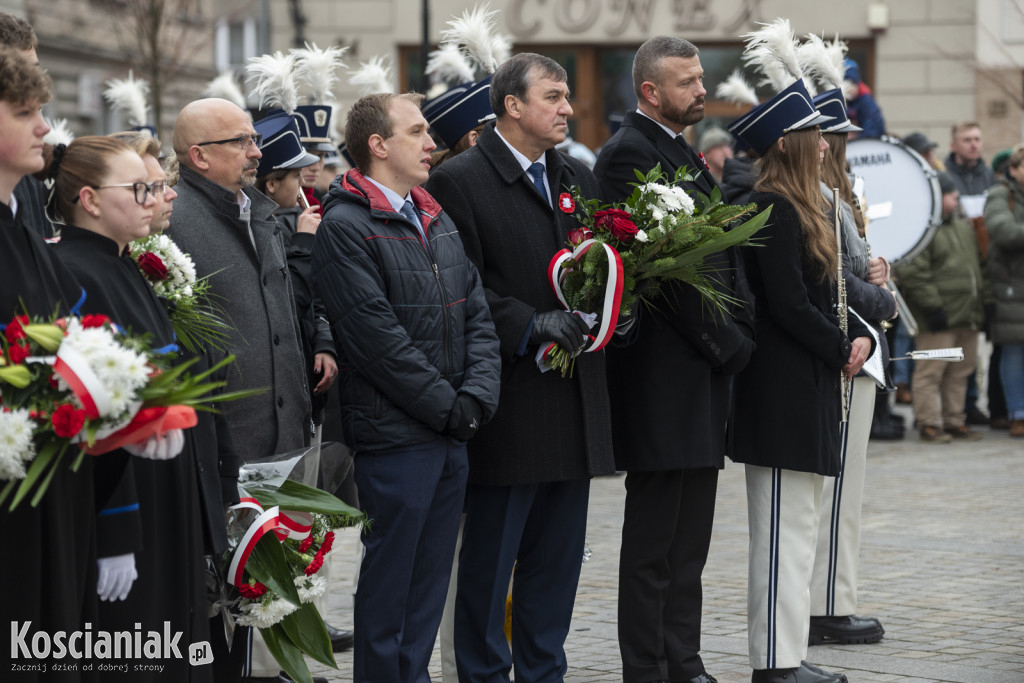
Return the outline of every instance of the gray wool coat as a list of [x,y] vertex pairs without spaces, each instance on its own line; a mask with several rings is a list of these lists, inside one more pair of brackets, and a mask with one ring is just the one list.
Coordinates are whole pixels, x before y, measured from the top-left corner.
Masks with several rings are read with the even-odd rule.
[[284,242],[273,213],[278,205],[252,187],[242,190],[251,199],[251,239],[245,222],[240,219],[234,193],[182,165],[168,234],[194,261],[199,279],[209,275],[214,304],[222,308],[232,329],[226,351],[237,355],[223,391],[268,388],[258,396],[220,404],[238,457],[242,462],[266,460],[272,455],[303,447],[309,443],[311,422],[305,368]]

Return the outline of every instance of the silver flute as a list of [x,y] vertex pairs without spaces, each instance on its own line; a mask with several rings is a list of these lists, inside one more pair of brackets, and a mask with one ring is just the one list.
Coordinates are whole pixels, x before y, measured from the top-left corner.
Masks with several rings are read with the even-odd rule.
[[[846,287],[844,278],[842,261],[843,253],[843,239],[841,223],[839,189],[833,187],[833,219],[837,243],[837,252],[838,256],[837,263],[838,274],[837,285],[837,312],[839,319],[839,325],[844,335],[848,337],[848,308]],[[849,409],[851,380],[844,367],[840,370],[841,388],[841,423],[846,423]]]

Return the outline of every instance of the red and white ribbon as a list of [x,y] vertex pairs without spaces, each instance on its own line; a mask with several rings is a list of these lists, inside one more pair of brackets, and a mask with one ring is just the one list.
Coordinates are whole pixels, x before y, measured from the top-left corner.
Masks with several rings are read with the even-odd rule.
[[111,409],[111,399],[102,382],[89,365],[88,361],[80,354],[66,345],[62,345],[57,352],[54,364],[54,370],[68,385],[81,403],[84,411],[89,419],[95,419],[104,415],[108,415]]
[[621,258],[618,252],[608,244],[599,242],[594,239],[586,239],[573,250],[563,249],[556,253],[549,264],[548,271],[549,281],[557,298],[566,310],[571,310],[561,290],[561,284],[571,268],[562,267],[565,262],[571,260],[579,262],[594,244],[602,246],[608,262],[608,277],[599,318],[600,324],[596,334],[591,336],[594,341],[585,352],[593,352],[601,350],[611,339],[614,334],[619,315],[624,278]]
[[288,538],[301,541],[311,534],[313,523],[313,514],[293,511],[281,512],[277,506],[264,510],[255,498],[243,497],[237,505],[231,506],[229,510],[250,509],[255,510],[258,516],[245,532],[234,553],[228,571],[228,582],[237,586],[244,582],[244,570],[250,556],[259,540],[272,530],[280,542]]

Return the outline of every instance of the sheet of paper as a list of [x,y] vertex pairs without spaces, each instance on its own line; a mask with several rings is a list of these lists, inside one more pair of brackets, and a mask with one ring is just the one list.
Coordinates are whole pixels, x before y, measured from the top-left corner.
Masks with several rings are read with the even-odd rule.
[[866,213],[868,220],[876,220],[888,217],[892,214],[893,206],[892,201],[888,202],[883,202],[869,205]]
[[983,216],[986,197],[985,193],[980,195],[960,195],[960,205],[966,217],[971,218]]

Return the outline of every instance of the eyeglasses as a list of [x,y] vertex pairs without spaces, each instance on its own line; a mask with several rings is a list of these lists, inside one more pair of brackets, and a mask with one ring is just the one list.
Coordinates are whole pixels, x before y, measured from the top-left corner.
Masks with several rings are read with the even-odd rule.
[[250,135],[244,135],[232,138],[220,140],[196,143],[197,146],[201,146],[221,144],[236,143],[243,151],[247,151],[255,144],[258,148],[261,143],[263,138],[262,134],[257,133]]
[[[163,196],[167,188],[167,181],[155,181],[149,184],[141,182],[119,184],[115,184],[104,186],[91,186],[96,190],[100,189],[115,188],[132,188],[134,193],[134,198],[137,204],[142,205],[146,202],[148,195],[152,194],[155,198],[158,195]],[[76,196],[75,201],[78,201]]]

